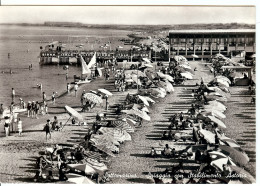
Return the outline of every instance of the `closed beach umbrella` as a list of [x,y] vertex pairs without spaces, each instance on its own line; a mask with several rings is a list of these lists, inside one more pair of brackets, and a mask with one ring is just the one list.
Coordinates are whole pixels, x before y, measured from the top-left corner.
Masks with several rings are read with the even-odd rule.
[[230,167],[232,171],[236,172],[239,175],[243,175],[238,178],[242,181],[242,183],[247,184],[251,184],[256,183],[256,181],[254,177],[248,172],[242,168],[240,167],[231,165]]
[[66,105],[65,108],[67,112],[68,112],[70,116],[75,118],[76,119],[81,122],[83,122],[83,116],[77,112],[77,111],[70,107]]
[[217,124],[218,124],[219,127],[226,128],[226,125],[220,120],[213,116],[208,116],[209,119],[213,122]]
[[112,96],[113,94],[107,90],[105,89],[98,89],[99,91],[109,96]]
[[199,58],[199,56],[195,54],[190,55],[194,58]]
[[147,100],[146,101],[145,97],[138,95],[138,97],[145,105],[149,106],[149,104]]
[[182,77],[185,77],[187,79],[193,79],[192,75],[190,73],[184,72],[186,73],[180,73]]
[[229,156],[230,157],[231,157],[234,162],[239,165],[242,166],[246,165],[249,161],[249,158],[246,153],[239,150],[237,150],[234,148],[228,146],[220,145],[219,147],[223,152],[224,153],[226,152]]
[[223,165],[232,165],[236,166],[236,164],[232,161],[230,157],[224,157],[226,158],[221,158],[213,161],[212,160],[211,165],[218,168],[222,171],[223,171]]
[[101,97],[95,94],[91,93],[85,93],[84,96],[85,99],[87,99],[92,102],[97,104],[101,104],[103,101]]
[[67,166],[71,169],[73,169],[85,172],[85,174],[90,175],[96,173],[96,171],[90,166],[86,164],[67,164]]
[[84,176],[76,174],[70,173],[68,174],[66,174],[66,176],[68,179],[67,181],[72,183],[81,184],[97,184],[90,179]]

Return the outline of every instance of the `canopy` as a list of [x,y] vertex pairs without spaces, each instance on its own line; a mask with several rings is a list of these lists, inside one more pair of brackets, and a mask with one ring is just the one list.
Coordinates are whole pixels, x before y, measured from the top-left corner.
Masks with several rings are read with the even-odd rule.
[[82,96],[86,99],[87,99],[92,102],[97,104],[101,104],[103,101],[101,97],[95,94],[91,93],[86,93]]
[[105,89],[98,89],[99,91],[109,96],[110,96],[114,95],[109,91]]
[[97,184],[90,179],[84,176],[76,174],[70,173],[68,174],[66,174],[66,176],[68,179],[67,181],[72,183],[81,184]]
[[78,120],[78,121],[83,122],[83,116],[77,112],[77,111],[70,107],[66,105],[65,108],[66,110],[70,115],[71,116]]

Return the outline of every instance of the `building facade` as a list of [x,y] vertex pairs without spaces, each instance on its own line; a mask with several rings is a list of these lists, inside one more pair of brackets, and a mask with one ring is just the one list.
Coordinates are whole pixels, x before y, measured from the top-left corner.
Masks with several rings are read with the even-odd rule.
[[255,29],[220,29],[216,30],[169,30],[169,60],[176,55],[182,55],[187,58],[194,58],[190,55],[194,54],[197,55],[200,59],[209,58],[215,54],[220,53],[226,56],[230,57],[238,51],[244,51],[251,54],[255,53],[256,48],[255,47]]

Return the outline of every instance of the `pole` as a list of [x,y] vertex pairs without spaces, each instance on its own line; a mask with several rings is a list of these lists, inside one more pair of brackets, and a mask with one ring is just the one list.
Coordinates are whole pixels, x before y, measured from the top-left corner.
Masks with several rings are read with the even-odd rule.
[[68,120],[67,119],[66,123],[62,126],[61,131],[70,119],[71,117],[71,116],[70,116]]

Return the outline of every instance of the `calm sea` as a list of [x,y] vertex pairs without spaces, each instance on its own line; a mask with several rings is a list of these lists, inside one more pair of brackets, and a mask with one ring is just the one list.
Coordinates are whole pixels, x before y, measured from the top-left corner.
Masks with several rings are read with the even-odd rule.
[[[102,50],[101,46],[107,43],[111,43],[109,47],[103,50],[115,49],[115,47],[119,45],[124,46],[119,40],[121,38],[125,38],[131,31],[114,30],[106,29],[91,29],[71,28],[49,27],[14,26],[5,26],[1,25],[0,32],[0,103],[4,103],[4,106],[9,106],[11,102],[11,89],[14,88],[16,93],[16,102],[20,97],[27,101],[40,100],[42,93],[40,89],[36,88],[37,84],[42,83],[43,87],[43,92],[44,90],[49,98],[54,91],[60,93],[66,90],[66,86],[67,82],[73,82],[73,74],[80,75],[81,70],[80,67],[71,66],[69,69],[69,78],[66,82],[63,66],[39,66],[39,58],[40,46],[44,46],[53,41],[63,41],[66,45],[66,49],[76,48],[76,45],[81,44],[85,45],[79,50],[86,49]],[[33,67],[33,70],[29,70],[29,66],[31,63]],[[10,74],[10,69],[14,73]],[[10,57],[8,57],[8,53],[10,53]]]

